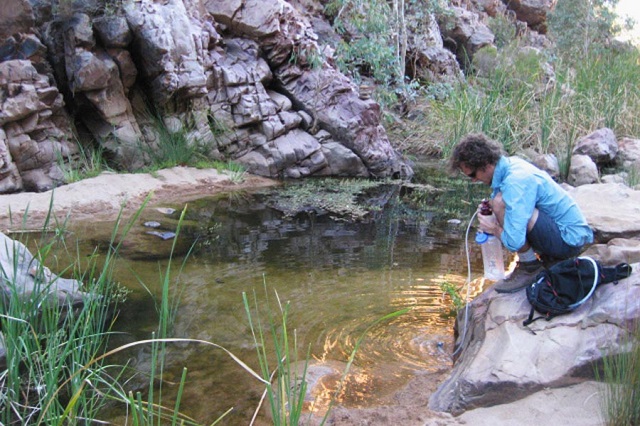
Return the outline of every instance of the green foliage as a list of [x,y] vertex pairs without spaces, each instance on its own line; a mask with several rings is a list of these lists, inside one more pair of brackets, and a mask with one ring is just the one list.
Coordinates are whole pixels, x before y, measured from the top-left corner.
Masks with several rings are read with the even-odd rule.
[[207,115],[207,120],[209,124],[209,127],[214,137],[222,137],[227,134],[232,130],[231,126],[211,113]]
[[307,66],[312,69],[320,69],[324,65],[325,61],[324,55],[319,51],[315,45],[312,46],[296,45],[292,51],[291,56],[289,62],[295,64],[303,66]]
[[198,161],[204,158],[203,152],[204,148],[199,140],[193,138],[191,125],[184,125],[178,129],[169,129],[162,118],[158,115],[148,117],[153,126],[152,130],[156,136],[156,140],[152,147],[141,143],[140,146],[141,151],[148,157],[151,163],[149,169],[154,170],[179,166],[193,165]]
[[337,47],[336,52],[337,64],[344,73],[351,76],[356,82],[361,82],[363,76],[373,78],[376,83],[389,86],[399,73],[397,60],[394,49],[389,43],[392,26],[390,21],[392,14],[389,5],[384,1],[377,0],[365,1],[337,0],[327,5],[326,9],[329,13],[334,7],[340,9],[334,21],[334,28],[344,38]]
[[464,297],[460,293],[460,289],[454,284],[450,282],[446,281],[440,284],[441,289],[443,293],[447,295],[452,304],[453,308],[456,312],[463,308],[465,305],[465,301]]
[[[86,293],[81,306],[58,305],[55,295],[53,304],[50,298],[50,289],[44,287],[28,296],[19,292],[15,281],[5,283],[11,288],[8,302],[0,319],[6,351],[6,368],[2,373],[0,381],[0,423],[5,424],[76,424],[95,418],[112,395],[106,384],[111,382],[121,374],[123,367],[111,366],[94,361],[103,351],[110,335],[110,318],[124,294],[112,279],[114,260],[119,249],[118,233],[114,231],[109,251],[100,259],[96,256],[91,257],[88,264],[83,265],[80,260],[64,269],[59,276],[70,275],[85,285],[82,289]],[[54,247],[66,249],[63,238],[64,232],[48,233],[46,220],[41,238],[37,243],[38,248],[34,255],[40,261],[34,273],[36,277],[48,276],[50,272],[44,265],[57,263],[54,254]],[[18,277],[26,271],[16,269],[9,275]]]
[[613,11],[619,0],[559,0],[554,8],[548,15],[549,36],[556,44],[556,50],[560,56],[579,62],[584,61],[586,56],[595,51],[600,51],[608,46],[614,35],[618,33],[620,29],[616,23]]
[[[389,2],[382,0],[332,0],[325,5],[325,13],[332,19],[334,30],[343,37],[335,48],[336,63],[339,69],[359,84],[366,81],[375,83],[377,87],[374,94],[375,99],[384,106],[389,106],[412,95],[415,88],[405,79],[406,25],[403,8],[404,2]],[[428,10],[429,2],[414,0],[410,2],[424,4],[424,11]]]
[[104,157],[104,149],[101,147],[96,148],[90,147],[84,147],[78,142],[78,156],[71,161],[65,161],[60,154],[57,155],[57,162],[64,175],[64,179],[65,183],[71,183],[97,176],[104,171],[109,169],[106,161]]
[[[481,131],[502,143],[508,153],[515,154],[530,147],[540,153],[553,153],[558,157],[564,177],[568,169],[573,145],[576,139],[602,127],[609,127],[619,136],[640,134],[640,123],[636,118],[640,105],[640,53],[637,49],[605,50],[592,51],[583,60],[575,63],[568,59],[558,58],[554,62],[544,54],[531,49],[520,49],[514,44],[501,49],[489,48],[481,49],[474,58],[475,75],[469,75],[466,83],[454,86],[449,95],[440,99],[430,99],[428,107],[423,110],[424,118],[401,129],[404,133],[396,138],[402,138],[405,151],[419,152],[428,149],[448,158],[454,144],[467,133]],[[552,63],[555,72],[547,71]]]
[[606,386],[601,404],[606,426],[640,425],[640,400],[638,396],[640,392],[640,329],[636,324],[632,333],[622,341],[623,352],[616,354],[604,354],[602,370],[596,369],[596,378],[605,382]]
[[241,164],[231,161],[224,163],[220,166],[216,166],[217,169],[222,171],[228,175],[233,183],[240,183],[244,182],[246,175],[247,171],[245,166]]
[[[277,320],[267,298],[266,307],[266,313],[261,315],[256,294],[253,295],[253,304],[249,300],[247,296],[243,291],[243,302],[257,352],[263,379],[268,383],[265,391],[268,401],[274,425],[296,425],[300,424],[307,388],[306,375],[309,356],[309,352],[301,361],[298,357],[298,348],[297,335],[291,332],[288,322],[289,304],[282,304],[276,292],[278,305]],[[272,343],[274,355],[272,358],[268,343]],[[266,324],[262,323],[264,316],[268,317]],[[271,362],[276,365],[272,371]],[[268,334],[264,333],[267,328]]]
[[516,26],[506,15],[498,14],[495,16],[489,18],[488,23],[489,28],[494,35],[494,43],[497,48],[501,49],[512,43],[516,38]]

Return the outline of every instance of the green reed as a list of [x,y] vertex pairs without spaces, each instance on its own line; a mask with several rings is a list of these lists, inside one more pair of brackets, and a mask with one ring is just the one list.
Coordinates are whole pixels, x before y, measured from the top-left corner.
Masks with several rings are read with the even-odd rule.
[[602,370],[596,369],[596,378],[605,382],[606,386],[601,399],[601,407],[606,426],[623,426],[640,424],[640,384],[640,327],[636,324],[633,331],[623,338],[623,352],[603,357]]

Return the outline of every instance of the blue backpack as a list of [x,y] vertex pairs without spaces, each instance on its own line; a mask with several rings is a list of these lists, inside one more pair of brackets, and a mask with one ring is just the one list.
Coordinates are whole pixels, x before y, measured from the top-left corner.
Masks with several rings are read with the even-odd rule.
[[[621,263],[613,267],[603,267],[598,261],[586,256],[582,256],[562,261],[539,273],[533,283],[526,288],[526,296],[532,306],[529,318],[522,323],[526,326],[539,319],[543,318],[549,320],[556,316],[571,312],[583,304],[591,297],[598,286],[607,283],[617,284],[619,280],[630,276],[632,272],[631,266],[626,263]],[[534,318],[535,310],[543,315]]]

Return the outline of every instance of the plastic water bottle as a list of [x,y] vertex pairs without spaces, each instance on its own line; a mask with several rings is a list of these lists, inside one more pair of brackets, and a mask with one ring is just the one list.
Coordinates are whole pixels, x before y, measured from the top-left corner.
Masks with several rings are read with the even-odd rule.
[[[498,238],[493,235],[480,231],[478,231],[475,238],[476,243],[480,244],[481,248],[484,270],[484,277],[487,279],[496,281],[504,278],[505,274],[502,244]],[[488,200],[483,200],[481,205],[480,214],[485,215],[489,215],[493,214],[490,206]]]
[[484,270],[484,277],[487,279],[496,281],[504,278],[504,265],[502,244],[498,238],[493,235],[479,231],[476,235],[476,242],[480,244],[482,255]]

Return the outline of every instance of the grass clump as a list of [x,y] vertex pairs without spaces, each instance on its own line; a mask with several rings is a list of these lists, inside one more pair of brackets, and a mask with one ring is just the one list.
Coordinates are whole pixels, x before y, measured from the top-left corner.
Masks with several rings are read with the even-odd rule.
[[187,166],[192,165],[206,158],[203,152],[204,148],[199,140],[195,139],[189,126],[181,126],[176,129],[171,129],[165,122],[162,117],[151,115],[150,120],[152,130],[156,137],[154,143],[148,146],[143,144],[140,145],[141,150],[149,160],[150,164],[148,168],[151,170],[156,170],[178,166]]
[[[114,231],[111,247],[98,264],[98,256],[91,256],[87,265],[81,265],[79,261],[63,270],[62,275],[69,275],[84,284],[81,304],[72,305],[66,302],[61,305],[52,292],[60,278],[49,281],[50,272],[45,263],[55,263],[54,248],[64,244],[62,231],[51,234],[43,232],[34,256],[37,260],[30,271],[36,279],[36,289],[29,295],[20,293],[22,274],[26,273],[16,260],[11,270],[2,270],[4,276],[14,278],[4,281],[8,291],[3,313],[0,318],[6,351],[6,366],[0,377],[0,422],[7,425],[20,424],[78,424],[94,419],[112,395],[110,383],[121,374],[122,368],[95,361],[103,352],[110,338],[113,314],[125,294],[112,277],[115,257],[118,250],[117,232]],[[17,242],[13,247],[15,260],[23,254]]]
[[96,148],[83,146],[78,142],[78,154],[72,161],[65,161],[59,153],[56,161],[63,173],[65,183],[71,183],[97,176],[106,170],[110,170],[104,155],[104,148],[100,147]]
[[626,336],[623,347],[627,350],[618,354],[603,357],[602,371],[596,368],[596,378],[605,382],[606,387],[600,403],[606,426],[623,426],[640,424],[640,384],[640,327],[636,324],[632,332]]

